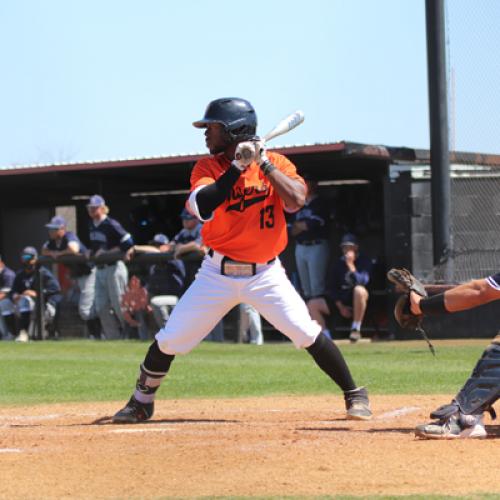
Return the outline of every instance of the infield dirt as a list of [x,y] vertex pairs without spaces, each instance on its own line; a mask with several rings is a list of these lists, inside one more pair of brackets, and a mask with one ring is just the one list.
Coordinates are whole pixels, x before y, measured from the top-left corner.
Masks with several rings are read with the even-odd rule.
[[498,466],[500,462],[500,426],[486,420],[489,438],[481,440],[426,441],[414,439],[413,430],[416,424],[427,421],[429,411],[449,400],[449,396],[372,396],[374,419],[365,423],[344,420],[343,399],[338,395],[315,397],[278,397],[212,400],[160,400],[152,421],[136,425],[112,425],[109,418],[124,402],[0,408],[0,498],[70,498],[75,499],[252,496],[270,497],[288,495],[307,497],[345,494],[356,495],[390,495],[427,494],[471,495],[483,492],[500,493]]

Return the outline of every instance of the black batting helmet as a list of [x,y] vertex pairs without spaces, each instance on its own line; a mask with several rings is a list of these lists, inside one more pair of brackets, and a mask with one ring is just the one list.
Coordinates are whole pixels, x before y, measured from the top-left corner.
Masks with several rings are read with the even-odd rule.
[[204,117],[200,120],[192,123],[196,128],[206,128],[209,123],[218,123],[222,124],[232,140],[248,140],[255,137],[257,125],[257,118],[255,110],[249,102],[240,98],[220,98],[209,103],[206,109]]

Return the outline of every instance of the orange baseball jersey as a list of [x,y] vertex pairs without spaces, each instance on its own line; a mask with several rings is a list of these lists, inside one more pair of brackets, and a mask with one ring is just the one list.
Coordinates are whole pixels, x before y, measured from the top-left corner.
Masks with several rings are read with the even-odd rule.
[[[202,230],[202,236],[205,244],[216,251],[235,260],[246,262],[265,263],[275,257],[283,251],[288,241],[283,202],[257,163],[253,162],[241,175],[233,187],[229,198],[216,208],[212,219],[204,223]],[[201,159],[195,164],[191,176],[191,191],[201,186],[213,183],[230,167],[230,161],[222,154]],[[294,164],[278,153],[268,152],[268,158],[281,172],[304,183],[303,179],[298,175]]]

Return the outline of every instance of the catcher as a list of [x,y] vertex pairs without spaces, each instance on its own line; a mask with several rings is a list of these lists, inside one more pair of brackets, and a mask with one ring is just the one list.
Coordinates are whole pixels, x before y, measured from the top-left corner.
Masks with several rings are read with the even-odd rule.
[[[495,413],[492,406],[500,397],[500,334],[498,334],[484,352],[478,361],[469,379],[451,402],[436,409],[429,416],[437,421],[416,426],[415,436],[425,439],[484,438],[487,434],[483,421],[483,413],[488,410],[495,419]],[[448,314],[473,308],[500,299],[500,273],[481,279],[473,280],[428,298],[424,286],[406,269],[391,269],[387,275],[388,279],[396,285],[396,289],[405,293],[398,299],[395,309],[396,320],[404,328],[420,328],[424,316]]]

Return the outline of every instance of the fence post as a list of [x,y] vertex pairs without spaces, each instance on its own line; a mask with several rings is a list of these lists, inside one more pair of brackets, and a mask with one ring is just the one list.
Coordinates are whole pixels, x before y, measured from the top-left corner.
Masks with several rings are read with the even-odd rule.
[[43,287],[41,271],[40,270],[41,266],[37,263],[35,272],[36,274],[35,280],[36,284],[36,291],[37,295],[35,301],[35,329],[34,336],[35,340],[43,340],[44,323],[43,319],[44,315],[44,306]]

